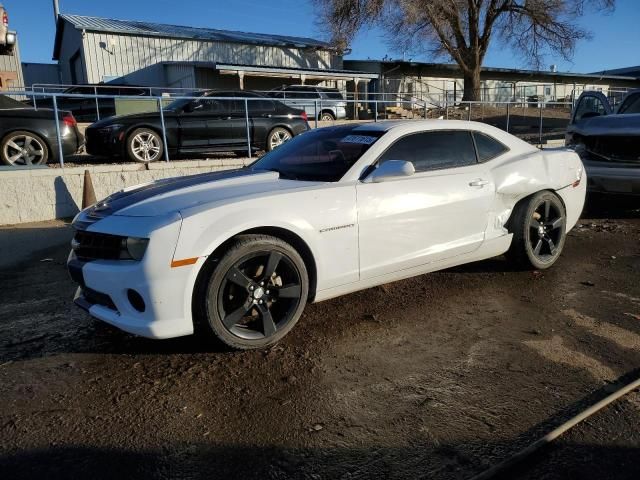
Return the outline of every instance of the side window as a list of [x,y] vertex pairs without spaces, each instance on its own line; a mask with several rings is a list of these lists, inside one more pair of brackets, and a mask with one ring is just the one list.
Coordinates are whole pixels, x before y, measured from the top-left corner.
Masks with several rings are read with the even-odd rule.
[[228,100],[221,100],[204,98],[193,101],[193,111],[197,112],[208,113],[213,113],[217,114],[226,113],[230,111],[232,101]]
[[[267,113],[272,112],[275,110],[274,102],[269,100],[249,100],[248,103],[249,112]],[[241,110],[244,112],[244,102],[242,102]]]
[[606,114],[605,108],[601,101],[597,98],[593,96],[584,96],[576,108],[576,112],[575,114],[574,121],[578,121],[582,119]]
[[500,142],[489,136],[480,132],[475,131],[473,134],[476,146],[479,162],[485,162],[494,158],[509,150],[508,148]]
[[403,160],[412,162],[417,172],[459,167],[476,164],[476,155],[470,131],[433,131],[428,132],[412,134],[398,140],[380,157],[379,163],[389,160]]
[[297,99],[312,99],[319,98],[318,92],[309,90],[286,90],[286,98]]

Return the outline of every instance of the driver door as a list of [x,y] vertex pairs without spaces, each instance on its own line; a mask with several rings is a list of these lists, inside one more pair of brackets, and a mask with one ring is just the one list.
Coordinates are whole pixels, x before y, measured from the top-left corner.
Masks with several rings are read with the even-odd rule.
[[403,160],[412,162],[416,171],[414,175],[375,183],[364,182],[357,185],[360,261],[360,279],[366,279],[439,261],[474,251],[481,246],[487,226],[489,209],[495,194],[495,185],[485,164],[478,163],[471,133],[467,130],[422,132],[408,135],[397,140],[378,160],[378,164],[390,160]]

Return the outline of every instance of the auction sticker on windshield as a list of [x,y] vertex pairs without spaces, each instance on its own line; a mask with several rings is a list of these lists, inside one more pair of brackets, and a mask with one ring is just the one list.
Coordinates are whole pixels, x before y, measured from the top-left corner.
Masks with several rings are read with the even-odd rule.
[[378,138],[378,137],[359,135],[349,135],[342,139],[342,143],[353,143],[369,145],[375,142]]

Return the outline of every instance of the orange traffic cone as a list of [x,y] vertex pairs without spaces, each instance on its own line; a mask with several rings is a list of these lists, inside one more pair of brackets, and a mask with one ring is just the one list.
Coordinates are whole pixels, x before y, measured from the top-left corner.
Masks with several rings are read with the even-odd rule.
[[96,203],[97,203],[96,197],[89,170],[85,170],[84,177],[83,191],[82,200],[82,209],[84,209]]

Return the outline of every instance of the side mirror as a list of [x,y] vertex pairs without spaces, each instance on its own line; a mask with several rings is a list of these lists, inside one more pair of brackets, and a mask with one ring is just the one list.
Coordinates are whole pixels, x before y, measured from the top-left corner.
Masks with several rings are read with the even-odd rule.
[[368,183],[378,183],[386,181],[414,175],[415,171],[414,165],[410,162],[401,160],[388,160],[375,169],[364,181]]

